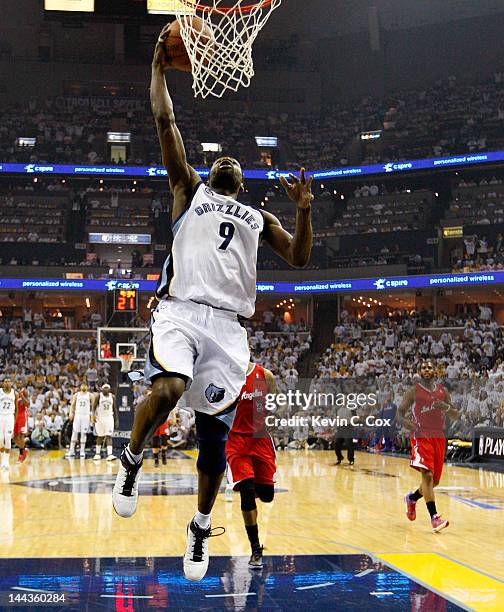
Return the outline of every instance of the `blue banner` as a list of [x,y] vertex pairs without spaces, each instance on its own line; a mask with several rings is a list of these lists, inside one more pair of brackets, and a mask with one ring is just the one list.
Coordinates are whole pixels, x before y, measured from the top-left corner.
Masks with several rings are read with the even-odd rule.
[[[313,175],[315,180],[334,179],[379,174],[401,173],[418,170],[433,169],[480,164],[504,161],[504,150],[495,152],[471,154],[446,157],[404,161],[353,167],[343,167],[316,171],[306,174]],[[166,169],[157,167],[110,166],[100,165],[96,166],[78,165],[0,163],[0,173],[16,173],[40,175],[92,176],[139,177],[164,177],[168,175]],[[268,170],[244,170],[244,179],[255,180],[277,180],[282,176],[289,176],[289,170]],[[201,177],[206,178],[209,173],[208,168],[196,168]]]
[[[482,285],[492,285],[504,283],[504,270],[495,272],[447,274],[441,275],[423,275],[419,276],[319,281],[306,281],[298,283],[282,282],[257,282],[257,294],[307,294],[352,292],[356,291],[365,292],[371,291],[375,292],[424,288],[453,288],[459,286]],[[79,279],[37,279],[5,278],[0,280],[0,289],[49,290],[113,291],[115,289],[136,289],[140,291],[153,292],[156,286],[156,281],[138,280],[101,280]]]

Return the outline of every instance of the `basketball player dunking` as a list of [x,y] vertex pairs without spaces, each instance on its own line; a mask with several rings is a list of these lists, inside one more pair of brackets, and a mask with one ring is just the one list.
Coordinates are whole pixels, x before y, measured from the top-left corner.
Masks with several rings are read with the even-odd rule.
[[[420,498],[424,498],[430,515],[433,532],[438,532],[447,527],[449,522],[438,515],[435,502],[434,488],[439,484],[442,473],[446,448],[446,442],[444,434],[445,422],[445,415],[457,416],[458,412],[453,406],[448,392],[443,385],[435,382],[435,369],[432,361],[423,361],[420,367],[420,381],[406,392],[398,411],[403,420],[403,425],[411,431],[411,467],[421,472],[421,484],[417,490],[404,496],[407,509],[406,515],[410,521],[416,520],[416,503]],[[412,421],[405,419],[405,414],[412,407]]]
[[267,394],[277,394],[277,388],[273,373],[258,364],[250,363],[245,384],[240,393],[236,416],[226,446],[226,454],[228,467],[227,474],[230,487],[240,492],[241,509],[245,526],[252,552],[248,565],[253,568],[261,568],[263,548],[260,544],[258,530],[256,496],[264,503],[272,502],[274,497],[274,479],[276,471],[276,462],[274,444],[265,427],[265,399]]
[[9,470],[9,460],[15,421],[17,416],[19,396],[13,387],[10,378],[5,378],[0,389],[0,468],[4,470]]
[[273,215],[236,201],[243,188],[242,170],[237,159],[226,156],[216,160],[211,168],[207,186],[187,162],[183,141],[176,124],[172,102],[167,89],[164,73],[168,67],[164,50],[167,27],[161,33],[154,55],[151,80],[151,102],[173,198],[173,248],[163,267],[156,293],[159,303],[152,316],[150,348],[144,374],[152,383],[152,393],[137,405],[130,442],[122,455],[113,495],[113,506],[120,516],[129,517],[136,511],[138,496],[138,484],[145,442],[151,432],[163,422],[187,389],[188,404],[195,409],[198,444],[198,494],[197,511],[187,527],[187,546],[184,558],[184,573],[189,580],[200,581],[208,568],[208,539],[212,534],[211,513],[226,466],[225,445],[235,412],[238,395],[245,381],[249,358],[247,335],[238,320],[238,316],[251,317],[255,309],[257,252],[260,238],[269,243],[273,250],[293,266],[305,266],[309,261],[312,242],[311,211],[311,177],[307,181],[303,168],[299,178],[280,179],[287,194],[296,205],[296,227],[294,237],[285,231]]

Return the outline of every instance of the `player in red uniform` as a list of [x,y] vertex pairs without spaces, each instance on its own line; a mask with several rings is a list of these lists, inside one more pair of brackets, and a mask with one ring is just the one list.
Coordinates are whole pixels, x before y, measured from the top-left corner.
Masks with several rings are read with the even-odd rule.
[[17,405],[18,409],[13,432],[13,438],[19,450],[19,457],[17,463],[23,463],[28,455],[28,449],[25,448],[25,438],[28,432],[28,411],[29,403],[28,394],[25,388],[23,388],[22,383],[18,380],[17,387],[18,397],[19,397]]
[[[436,509],[434,489],[440,482],[444,461],[446,446],[444,431],[446,415],[456,416],[458,412],[451,403],[450,395],[443,385],[435,382],[435,369],[432,361],[423,361],[420,368],[420,381],[407,391],[397,413],[402,417],[404,426],[411,430],[411,457],[410,466],[421,472],[422,479],[421,484],[417,490],[404,496],[407,509],[406,515],[410,521],[416,520],[416,502],[424,496],[430,516],[433,532],[439,532],[450,524],[448,520],[441,518]],[[412,407],[412,420],[405,419],[405,414]]]
[[262,549],[258,533],[256,497],[267,504],[274,499],[274,478],[276,470],[275,449],[271,438],[265,429],[265,399],[267,394],[276,394],[277,390],[273,374],[258,364],[249,363],[246,381],[240,393],[235,419],[226,445],[227,475],[232,487],[240,493],[242,514],[252,551],[249,566],[253,568],[262,568]]
[[166,455],[168,446],[168,442],[169,426],[168,420],[167,420],[155,430],[153,434],[152,441],[152,449],[154,460],[154,467],[159,467],[159,453],[161,449],[162,464],[166,466],[167,460]]

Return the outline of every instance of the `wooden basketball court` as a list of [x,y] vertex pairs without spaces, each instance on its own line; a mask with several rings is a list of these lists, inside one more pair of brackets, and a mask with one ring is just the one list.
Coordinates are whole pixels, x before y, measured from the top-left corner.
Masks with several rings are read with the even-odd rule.
[[[78,563],[81,574],[86,564],[95,568],[98,560],[116,580],[124,581],[124,559],[147,565],[166,563],[174,579],[166,585],[168,600],[173,580],[193,597],[200,596],[213,608],[242,609],[261,591],[263,598],[254,605],[264,609],[284,609],[280,601],[298,605],[301,595],[320,607],[338,605],[343,593],[349,609],[362,609],[373,600],[380,609],[404,609],[405,597],[412,606],[412,591],[425,586],[419,600],[427,604],[429,596],[438,597],[445,609],[504,610],[504,473],[447,466],[437,498],[438,510],[451,521],[448,529],[433,535],[424,502],[419,502],[416,523],[406,520],[403,497],[419,480],[406,459],[357,452],[355,466],[332,466],[334,454],[320,451],[280,451],[277,491],[273,504],[259,506],[259,527],[266,559],[272,558],[268,580],[262,581],[246,567],[250,549],[241,519],[239,495],[227,503],[220,494],[213,515],[213,525],[226,527],[225,535],[210,540],[210,575],[197,585],[183,579],[181,558],[184,552],[186,524],[195,511],[195,452],[179,453],[166,466],[155,469],[151,460],[145,461],[138,512],[130,519],[121,519],[112,512],[110,490],[118,464],[62,459],[63,452],[32,453],[24,465],[11,464],[10,473],[0,473],[0,563],[6,569],[16,567],[19,582],[26,575],[32,576],[25,587],[2,570],[0,591],[36,589],[32,578],[46,572],[53,577]],[[128,591],[134,609],[142,609],[154,595]],[[119,596],[115,593],[98,595],[111,601]],[[285,580],[294,580],[291,595]],[[282,599],[274,598],[283,583]],[[342,576],[347,576],[355,586],[350,588]],[[281,565],[282,582],[275,573]],[[229,574],[233,588],[222,577]],[[377,576],[386,581],[381,587]]]

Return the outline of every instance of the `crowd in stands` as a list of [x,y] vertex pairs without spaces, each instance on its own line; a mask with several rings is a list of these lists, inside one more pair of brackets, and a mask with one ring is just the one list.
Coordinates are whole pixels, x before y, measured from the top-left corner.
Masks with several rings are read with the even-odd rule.
[[[459,417],[449,422],[446,434],[470,441],[474,425],[504,425],[504,334],[493,318],[492,310],[487,304],[452,315],[440,314],[436,319],[430,311],[409,312],[397,311],[384,315],[370,310],[361,318],[352,317],[345,309],[341,313],[341,321],[334,330],[335,340],[322,354],[316,365],[315,374],[307,391],[325,393],[340,390],[360,392],[373,388],[378,394],[378,404],[373,413],[378,416],[384,412],[395,414],[406,389],[415,383],[419,365],[423,359],[431,359],[435,364],[438,379],[450,390],[453,402],[459,410]],[[20,389],[26,388],[29,405],[29,434],[31,447],[60,449],[68,439],[65,433],[72,396],[82,382],[87,383],[92,392],[111,379],[111,369],[108,363],[97,360],[96,340],[92,333],[76,334],[44,331],[41,319],[28,313],[25,317],[11,320],[3,319],[0,325],[0,369],[3,378],[10,377]],[[301,388],[304,383],[298,367],[310,353],[312,336],[309,326],[301,319],[288,323],[278,314],[268,308],[246,324],[250,340],[252,359],[270,369],[275,374],[280,392]],[[298,448],[305,447],[330,448],[334,434],[334,427],[306,428],[271,432],[279,447]],[[409,434],[397,424],[392,436],[389,431],[384,438],[362,434],[361,444],[387,450],[407,450]],[[182,446],[189,440],[193,444],[192,425],[185,431],[185,413],[173,419],[173,435]],[[134,383],[134,393],[136,401],[149,392],[149,385],[145,380]],[[292,416],[292,407],[277,408],[277,416]],[[302,367],[303,377],[308,370],[305,362]],[[90,326],[95,327],[98,322],[96,317]],[[370,407],[363,407],[363,415]]]
[[[318,114],[298,115],[283,113],[276,116],[255,115],[251,112],[213,112],[204,123],[200,110],[182,107],[177,109],[177,121],[183,135],[189,159],[194,165],[210,165],[216,155],[202,150],[201,142],[216,142],[249,166],[259,166],[264,163],[259,155],[251,155],[254,137],[260,133],[276,135],[282,143],[282,162],[293,168],[304,166],[317,168],[348,164],[347,146],[363,131],[383,130],[380,148],[374,147],[362,161],[371,163],[490,150],[501,147],[504,142],[501,126],[504,119],[504,89],[501,75],[476,83],[460,82],[454,75],[427,88],[398,92],[383,100],[366,97],[349,107],[329,106]],[[160,152],[154,124],[148,107],[142,100],[125,110],[114,111],[112,105],[90,106],[67,104],[63,97],[41,101],[30,100],[25,109],[12,105],[0,109],[0,159],[5,162],[48,163],[85,163],[93,165],[107,162],[107,134],[115,120],[120,120],[124,130],[132,132],[132,150],[127,163],[145,165],[160,164]],[[37,138],[35,147],[18,146],[18,137]]]

